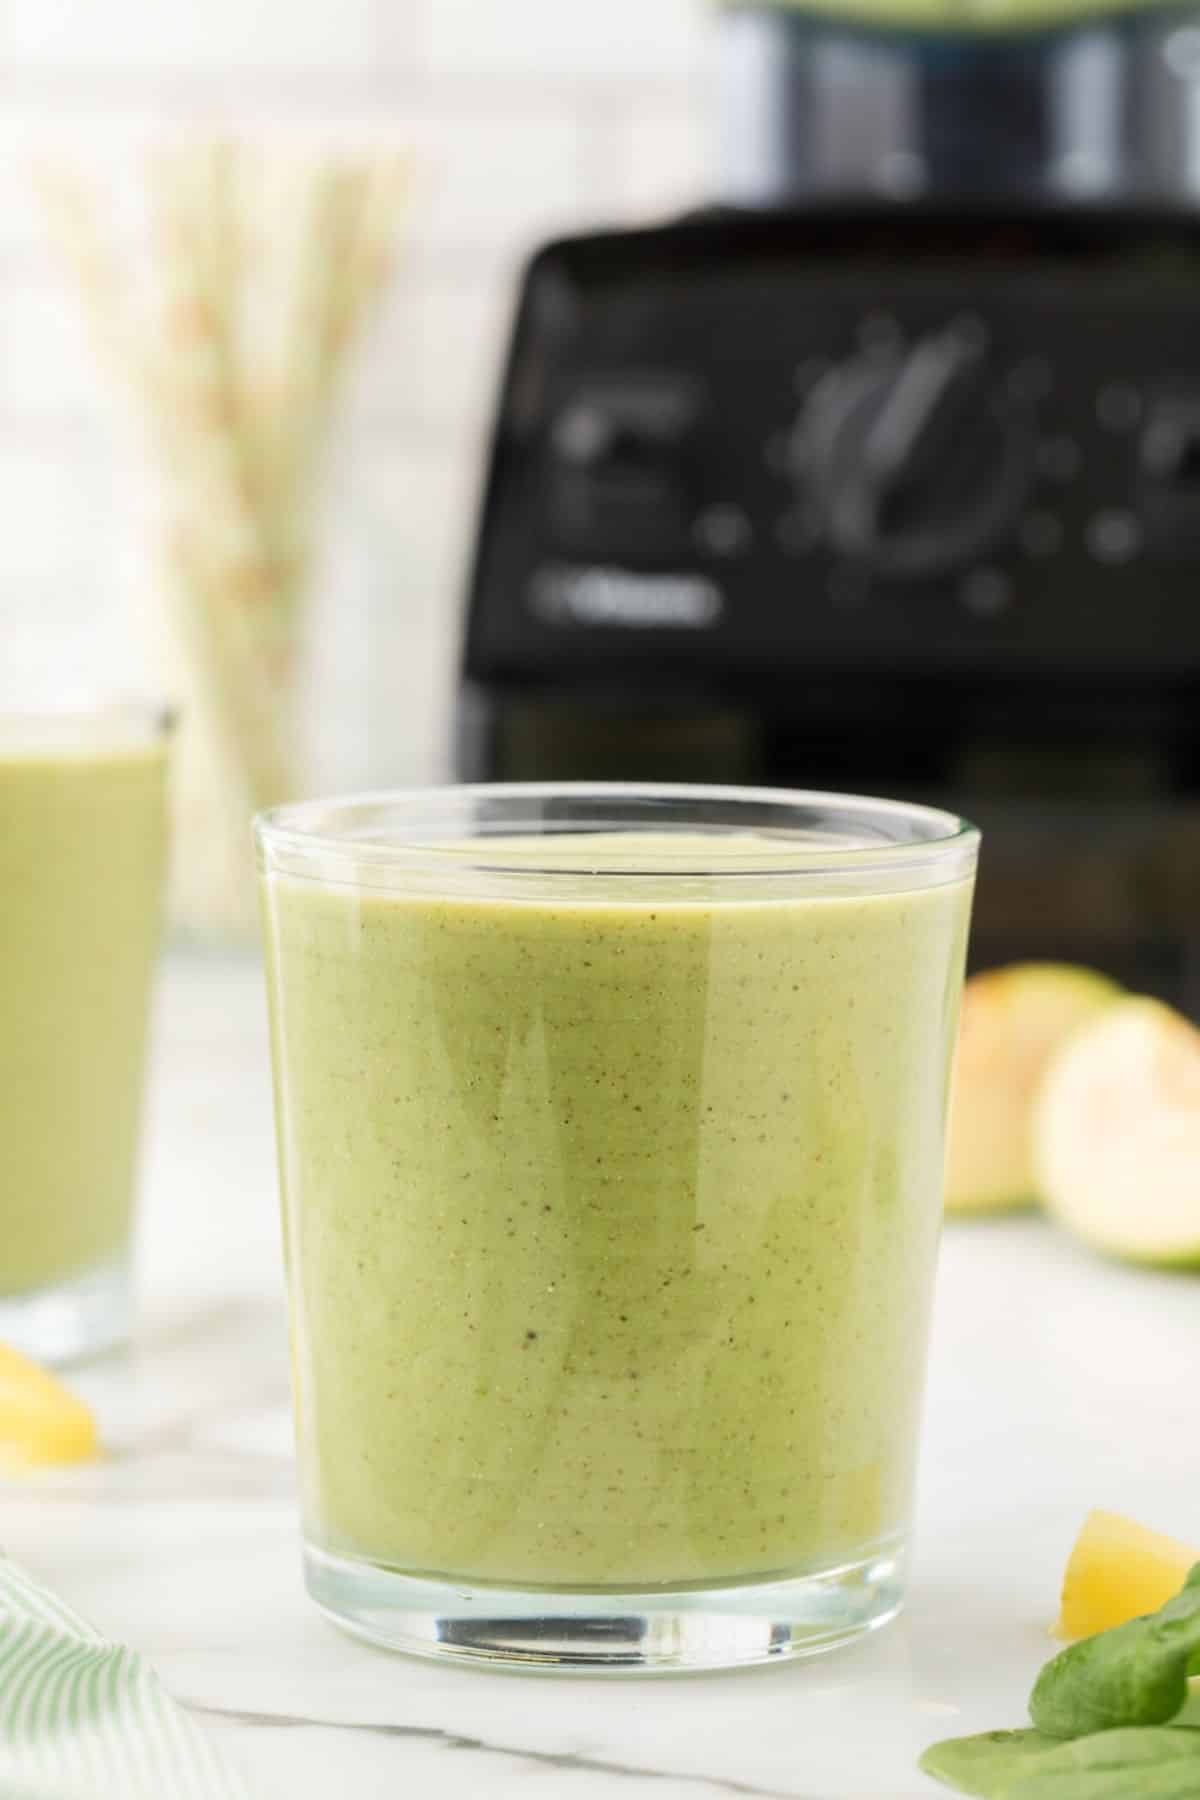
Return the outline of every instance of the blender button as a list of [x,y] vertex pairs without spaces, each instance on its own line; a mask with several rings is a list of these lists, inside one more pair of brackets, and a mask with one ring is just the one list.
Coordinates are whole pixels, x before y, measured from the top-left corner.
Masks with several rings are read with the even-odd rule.
[[1136,556],[1141,547],[1142,536],[1139,522],[1133,514],[1122,509],[1112,509],[1095,514],[1086,527],[1085,539],[1088,550],[1097,561],[1109,564],[1124,563]]

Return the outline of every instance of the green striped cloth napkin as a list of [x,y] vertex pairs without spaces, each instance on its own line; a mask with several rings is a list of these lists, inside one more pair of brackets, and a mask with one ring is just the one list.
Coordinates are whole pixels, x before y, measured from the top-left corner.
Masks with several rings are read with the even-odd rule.
[[136,1652],[107,1640],[0,1555],[0,1800],[248,1800],[247,1790],[198,1727],[164,1690],[154,1672]]

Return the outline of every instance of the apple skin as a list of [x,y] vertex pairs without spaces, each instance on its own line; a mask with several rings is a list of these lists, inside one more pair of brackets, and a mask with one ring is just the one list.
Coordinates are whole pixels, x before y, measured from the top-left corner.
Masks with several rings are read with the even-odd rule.
[[1051,1060],[1036,1108],[1033,1137],[1038,1183],[1050,1214],[1092,1247],[1121,1260],[1166,1268],[1200,1269],[1200,1031],[1163,1001],[1131,995],[1084,1026]]
[[1044,1074],[1059,1048],[1085,1024],[1120,1000],[1124,991],[1103,974],[1071,964],[1027,962],[975,974],[965,985],[951,1096],[944,1202],[948,1213],[982,1213],[1035,1204],[1039,1198],[1032,1142],[1032,1117]]

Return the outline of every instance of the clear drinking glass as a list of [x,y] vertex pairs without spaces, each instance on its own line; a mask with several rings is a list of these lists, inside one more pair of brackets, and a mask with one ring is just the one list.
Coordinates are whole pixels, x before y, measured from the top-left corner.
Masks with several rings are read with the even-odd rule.
[[259,820],[308,1587],[320,1606],[353,1631],[393,1647],[465,1660],[588,1670],[712,1668],[819,1650],[885,1621],[900,1605],[941,1194],[948,1069],[958,1009],[978,834],[956,817],[915,806],[831,795],[697,787],[538,785],[429,790],[289,807]]
[[149,991],[159,941],[166,847],[165,784],[170,718],[161,708],[100,703],[35,712],[0,711],[0,1301],[0,1339],[42,1360],[59,1361],[104,1347],[124,1336],[128,1325],[128,1268]]

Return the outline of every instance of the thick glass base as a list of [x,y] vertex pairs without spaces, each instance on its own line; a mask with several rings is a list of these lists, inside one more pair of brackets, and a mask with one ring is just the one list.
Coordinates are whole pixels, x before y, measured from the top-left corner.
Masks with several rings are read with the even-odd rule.
[[854,1561],[788,1578],[755,1584],[628,1593],[563,1590],[522,1591],[417,1578],[306,1546],[306,1581],[311,1596],[336,1624],[376,1645],[453,1662],[545,1672],[610,1673],[664,1673],[715,1670],[812,1655],[849,1642],[895,1617],[903,1598],[904,1544],[893,1539]]
[[125,1340],[129,1332],[131,1316],[129,1260],[122,1254],[66,1281],[18,1295],[0,1295],[0,1340],[41,1363],[58,1364],[95,1354]]

